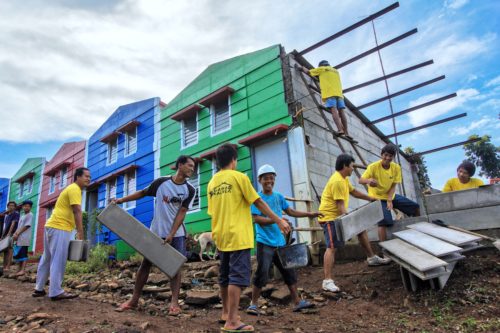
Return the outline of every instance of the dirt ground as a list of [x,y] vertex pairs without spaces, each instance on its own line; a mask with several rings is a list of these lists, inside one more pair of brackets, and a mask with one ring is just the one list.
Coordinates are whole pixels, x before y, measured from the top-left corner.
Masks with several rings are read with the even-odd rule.
[[[335,269],[335,280],[344,293],[330,294],[321,291],[322,267],[310,267],[300,270],[299,283],[303,296],[317,304],[316,308],[308,313],[293,313],[290,306],[270,303],[266,315],[257,317],[241,313],[242,320],[255,326],[257,332],[448,332],[500,332],[500,274],[500,258],[498,250],[489,248],[467,253],[467,258],[458,264],[443,291],[424,289],[415,293],[407,293],[402,286],[398,265],[394,264],[382,267],[368,267],[364,261],[336,264]],[[216,322],[220,315],[220,304],[203,307],[187,307],[179,317],[170,317],[163,315],[152,315],[145,311],[118,313],[114,311],[114,304],[100,302],[86,298],[56,302],[50,301],[47,297],[33,299],[31,295],[33,284],[12,279],[0,278],[0,331],[7,332],[143,332],[219,332],[222,325]],[[35,313],[44,313],[39,320],[27,319]]]

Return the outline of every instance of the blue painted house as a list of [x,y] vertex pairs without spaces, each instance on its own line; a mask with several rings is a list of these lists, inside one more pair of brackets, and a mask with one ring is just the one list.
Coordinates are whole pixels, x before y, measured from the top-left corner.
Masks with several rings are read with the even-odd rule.
[[[85,205],[89,215],[97,209],[102,209],[110,199],[123,197],[147,186],[159,175],[158,157],[159,123],[160,108],[167,106],[156,97],[119,107],[89,139],[86,156],[86,165],[90,170],[92,178],[91,186],[87,190]],[[140,221],[149,227],[153,214],[153,197],[146,197],[139,200],[123,204],[123,208]],[[103,231],[97,235],[97,241],[113,244],[120,238],[103,226]]]
[[4,215],[6,212],[6,207],[9,200],[9,196],[10,180],[7,178],[0,178],[0,235],[1,235],[3,228],[3,223]]

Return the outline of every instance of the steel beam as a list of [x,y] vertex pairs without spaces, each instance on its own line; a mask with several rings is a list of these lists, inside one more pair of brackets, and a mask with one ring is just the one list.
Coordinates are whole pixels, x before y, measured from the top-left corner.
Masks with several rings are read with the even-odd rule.
[[444,150],[467,144],[476,142],[481,140],[481,138],[475,138],[477,139],[473,139],[452,144],[436,148],[421,152],[415,153],[409,156],[408,158],[411,158],[415,156],[419,156],[428,154]]
[[400,116],[427,106],[432,105],[445,100],[456,97],[457,96],[456,92],[451,94],[447,95],[427,102],[407,109],[397,112],[392,115],[390,115],[371,121],[372,125],[373,124],[394,118]]
[[338,69],[358,60],[380,50],[397,42],[418,32],[417,28],[415,28],[399,36],[392,39],[373,48],[360,54],[341,63],[334,66],[337,70]]
[[298,55],[303,55],[341,36],[377,18],[394,9],[399,7],[399,2],[397,2],[375,13],[356,23],[318,42],[299,52]]
[[441,80],[445,78],[445,74],[441,76],[424,82],[423,82],[419,84],[402,90],[389,95],[375,100],[364,104],[358,107],[359,110],[379,103],[381,102],[389,99],[406,93],[420,88],[433,83]]
[[392,134],[385,136],[388,138],[405,134],[415,131],[425,128],[437,125],[443,123],[453,120],[463,117],[464,117],[468,114],[467,113],[463,113],[450,117],[446,118],[433,122],[423,125],[415,127],[414,128],[402,131]]
[[365,87],[372,84],[386,80],[391,78],[414,70],[425,66],[433,64],[433,60],[431,60],[406,68],[392,73],[372,80],[363,83],[344,89],[343,88],[343,93],[347,93],[351,91]]

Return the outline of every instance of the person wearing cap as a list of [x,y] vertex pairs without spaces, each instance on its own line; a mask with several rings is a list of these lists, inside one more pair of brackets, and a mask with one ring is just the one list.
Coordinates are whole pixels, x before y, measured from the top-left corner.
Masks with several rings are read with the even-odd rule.
[[20,218],[16,232],[13,235],[13,240],[15,243],[13,251],[15,256],[13,256],[14,262],[19,263],[19,269],[15,276],[21,276],[25,274],[25,268],[27,263],[28,257],[28,249],[31,243],[31,229],[33,217],[33,213],[31,211],[33,203],[31,200],[25,200],[22,204],[22,209],[24,214]]
[[[262,289],[267,283],[269,276],[269,271],[272,264],[276,266],[280,272],[286,285],[288,286],[294,307],[293,311],[297,312],[303,309],[310,308],[315,305],[299,297],[297,291],[297,275],[294,269],[285,269],[277,256],[276,249],[286,245],[285,238],[277,224],[260,211],[255,205],[252,205],[251,210],[256,231],[256,238],[257,248],[256,252],[257,264],[257,269],[253,276],[252,299],[251,303],[245,312],[255,315],[259,315],[258,302]],[[263,189],[258,193],[260,197],[272,210],[275,214],[281,218],[283,210],[288,216],[297,217],[304,217],[315,218],[321,215],[319,212],[303,212],[294,210],[289,204],[281,193],[273,191],[276,176],[277,176],[275,169],[271,165],[265,164],[258,169],[258,181]]]
[[[332,278],[332,269],[334,264],[335,254],[335,249],[344,244],[336,236],[335,219],[342,215],[347,214],[349,205],[349,199],[350,195],[356,198],[369,201],[376,201],[377,199],[369,195],[367,195],[355,189],[350,183],[349,178],[354,170],[354,158],[348,154],[342,154],[337,157],[335,167],[336,171],[329,179],[322,193],[319,211],[324,215],[317,220],[323,228],[326,244],[326,250],[324,256],[324,279],[322,285],[322,289],[326,291],[337,292],[340,290],[335,284]],[[375,266],[389,264],[390,260],[375,255],[371,247],[366,230],[357,235],[360,244],[363,248],[367,256],[367,262],[369,266]]]
[[[3,233],[1,239],[8,237],[12,237],[13,233],[16,231],[20,215],[17,209],[17,203],[14,201],[9,201],[7,205],[7,213],[4,219],[4,226]],[[4,251],[3,270],[6,274],[10,270],[10,266],[12,261],[12,248],[8,248]]]
[[319,62],[318,67],[308,70],[302,66],[302,71],[314,77],[318,77],[319,79],[321,94],[322,99],[325,105],[330,110],[334,122],[338,129],[337,135],[344,135],[349,138],[351,138],[348,133],[347,120],[344,110],[346,108],[343,96],[342,86],[339,71],[331,66],[327,60],[323,60]]
[[276,215],[258,194],[253,187],[248,176],[236,170],[238,153],[234,144],[226,143],[216,148],[216,161],[220,170],[212,177],[207,186],[208,206],[208,213],[211,217],[212,236],[219,252],[220,261],[219,272],[219,282],[222,301],[222,315],[219,321],[225,323],[222,332],[254,332],[254,326],[243,323],[238,315],[241,291],[250,285],[251,273],[251,250],[254,246],[254,234],[251,211],[252,203],[265,214],[285,233],[290,233],[290,226],[286,221]]
[[402,174],[400,165],[392,161],[397,153],[397,146],[391,143],[389,143],[382,148],[381,153],[381,159],[368,165],[367,168],[359,180],[360,184],[368,185],[368,193],[370,196],[380,200],[383,208],[384,219],[378,223],[378,231],[379,241],[385,241],[387,237],[386,234],[386,228],[394,224],[394,220],[391,211],[395,208],[410,216],[420,216],[420,209],[417,203],[401,195],[395,193],[397,184],[402,183]]
[[60,193],[51,216],[46,223],[44,229],[44,251],[39,263],[37,272],[35,289],[31,297],[44,297],[46,293],[44,289],[50,275],[49,296],[51,300],[56,301],[78,297],[78,295],[65,292],[61,286],[63,281],[68,256],[69,246],[72,231],[76,228],[77,232],[76,236],[79,241],[84,239],[82,220],[82,212],[81,208],[82,196],[82,189],[86,188],[90,183],[91,178],[89,169],[84,167],[75,169],[73,179],[73,183],[69,185]]
[[475,174],[476,168],[472,162],[464,160],[457,168],[457,177],[449,179],[446,183],[443,189],[443,192],[447,192],[458,191],[468,189],[477,188],[480,186],[484,185],[484,183],[481,179],[477,178],[471,178]]

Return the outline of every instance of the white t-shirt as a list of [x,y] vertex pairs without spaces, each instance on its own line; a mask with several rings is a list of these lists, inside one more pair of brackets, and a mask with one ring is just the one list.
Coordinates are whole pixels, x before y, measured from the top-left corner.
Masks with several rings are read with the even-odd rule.
[[16,243],[18,246],[29,246],[31,245],[31,241],[32,229],[31,231],[33,215],[30,211],[29,213],[23,215],[20,219],[18,224],[17,231],[19,231],[23,229],[23,227],[28,226],[30,227],[19,235],[19,236]]

